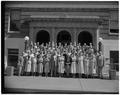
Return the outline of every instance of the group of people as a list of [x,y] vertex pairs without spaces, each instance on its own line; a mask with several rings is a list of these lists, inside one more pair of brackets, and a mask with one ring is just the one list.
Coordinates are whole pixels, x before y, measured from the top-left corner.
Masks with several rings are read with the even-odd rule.
[[88,46],[85,42],[84,45],[78,44],[71,44],[73,43],[63,45],[60,43],[56,44],[58,43],[53,44],[49,42],[49,43],[39,45],[39,42],[37,43],[30,42],[26,47],[23,53],[21,54],[20,54],[18,62],[18,75],[21,76],[21,75],[26,76],[42,76],[49,77],[47,76],[54,77],[90,77],[99,76],[97,77],[102,77],[102,69],[104,65],[104,56],[103,56],[101,51],[95,51],[94,47],[93,46],[91,42]]

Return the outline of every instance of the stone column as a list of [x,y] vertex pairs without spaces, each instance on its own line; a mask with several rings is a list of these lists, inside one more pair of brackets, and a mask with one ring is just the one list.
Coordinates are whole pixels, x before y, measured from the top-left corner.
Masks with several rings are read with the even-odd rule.
[[99,32],[100,30],[99,25],[96,32],[98,32],[96,34],[97,40],[96,47],[97,45],[97,49],[98,51],[98,47],[99,39]]
[[[73,31],[73,37],[74,35],[73,39],[74,37],[73,42],[75,44],[77,44],[77,35],[76,31],[77,33],[76,28],[74,28]],[[71,37],[72,39],[72,34]]]
[[103,25],[99,24],[97,30],[97,49],[98,51],[98,46],[100,35],[100,33],[102,26]]
[[30,41],[34,41],[34,38],[35,40],[33,33],[34,35],[34,29],[31,25],[30,23],[29,35]]
[[52,33],[51,38],[51,42],[53,43],[57,42],[55,40],[55,29],[56,28],[52,27],[52,31],[50,32],[52,32],[51,35]]

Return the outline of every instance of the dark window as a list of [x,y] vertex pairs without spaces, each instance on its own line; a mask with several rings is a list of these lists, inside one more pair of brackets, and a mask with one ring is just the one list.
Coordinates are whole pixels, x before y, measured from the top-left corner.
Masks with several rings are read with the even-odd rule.
[[117,51],[110,51],[110,63],[112,64],[112,68],[115,70],[119,71],[119,52]]
[[47,42],[48,44],[50,40],[50,37],[49,32],[45,31],[46,30],[42,30],[38,32],[36,38],[36,42],[40,42],[38,43],[40,44],[44,43],[44,46]]
[[10,31],[19,31],[19,27],[18,24],[19,22],[14,21],[10,20]]
[[17,49],[8,49],[8,65],[11,66],[17,67],[18,57],[19,50]]
[[11,10],[10,15],[10,21],[9,19],[10,23],[9,21],[10,25],[9,27],[10,27],[9,31],[19,31],[20,29],[20,11],[18,10]]
[[91,42],[92,44],[92,36],[89,32],[85,31],[83,31],[79,33],[78,38],[78,43],[81,43],[81,45],[84,45],[85,42],[88,46]]
[[64,30],[62,31],[60,31],[57,36],[57,43],[59,43],[59,42],[64,45],[66,44],[70,44],[71,40],[71,36],[69,32]]
[[119,33],[119,29],[110,29],[110,33]]

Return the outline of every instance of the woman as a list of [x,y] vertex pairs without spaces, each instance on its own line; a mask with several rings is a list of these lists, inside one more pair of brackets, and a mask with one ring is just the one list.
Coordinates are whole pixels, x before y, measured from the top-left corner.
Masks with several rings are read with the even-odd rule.
[[45,60],[45,76],[48,77],[49,69],[49,57],[46,53]]
[[32,68],[31,69],[33,77],[34,76],[36,75],[36,71],[37,59],[37,55],[35,53],[34,56],[32,58]]
[[81,52],[78,57],[78,67],[79,77],[82,77],[82,74],[84,74],[84,70],[83,59],[83,53]]
[[72,60],[71,67],[71,72],[73,77],[75,77],[76,73],[76,60],[75,51],[71,56]]
[[29,76],[30,75],[31,69],[31,58],[29,53],[27,57],[26,68],[25,67],[26,74],[24,75]]
[[86,77],[88,78],[89,70],[88,72],[89,61],[88,54],[86,54],[84,58],[84,69]]
[[59,57],[58,67],[58,71],[60,75],[60,77],[62,77],[64,73],[64,57],[62,53],[61,54]]
[[38,57],[38,75],[41,75],[42,77],[43,69],[43,60],[42,55],[41,53]]
[[93,65],[92,64],[92,69],[93,71],[92,72],[93,76],[96,75],[96,68],[97,60],[96,62],[96,57],[93,53],[92,57]]

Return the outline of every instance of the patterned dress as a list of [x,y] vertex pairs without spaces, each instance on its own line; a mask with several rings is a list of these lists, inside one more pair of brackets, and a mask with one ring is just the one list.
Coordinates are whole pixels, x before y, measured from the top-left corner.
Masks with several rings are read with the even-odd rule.
[[38,58],[34,57],[32,59],[32,66],[31,70],[32,72],[36,72],[37,59]]
[[49,73],[49,59],[47,58],[45,58],[45,73]]
[[93,69],[92,73],[94,74],[98,73],[96,71],[96,63],[97,65],[96,61],[97,62],[95,57],[94,56],[92,60],[93,62],[92,69]]
[[84,72],[87,76],[89,73],[89,60],[86,56],[84,59]]
[[38,73],[43,73],[43,58],[41,56],[38,60]]
[[93,73],[93,61],[91,56],[89,59],[89,74],[92,75]]
[[86,74],[89,75],[89,58],[86,58]]
[[78,67],[79,74],[84,74],[84,69],[83,60],[83,56],[79,56],[81,57],[78,57],[78,66],[79,68]]

